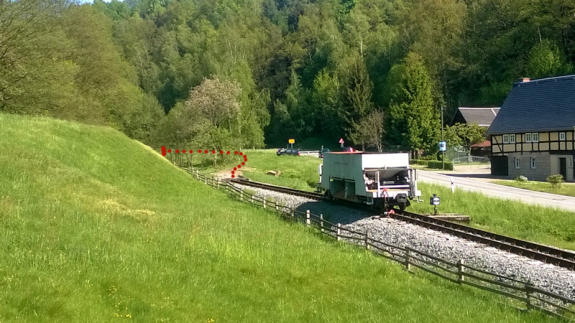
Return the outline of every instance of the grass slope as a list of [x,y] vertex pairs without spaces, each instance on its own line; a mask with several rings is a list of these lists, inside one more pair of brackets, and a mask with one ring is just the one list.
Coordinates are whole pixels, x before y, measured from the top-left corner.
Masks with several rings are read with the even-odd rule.
[[0,114],[0,276],[0,321],[108,321],[117,318],[157,321],[223,322],[294,321],[496,321],[515,322],[552,320],[538,313],[522,313],[500,303],[501,299],[490,294],[458,286],[424,274],[410,275],[399,266],[356,248],[325,240],[300,225],[291,225],[266,212],[227,198],[225,194],[200,184],[144,146],[111,129],[40,118],[31,118]]

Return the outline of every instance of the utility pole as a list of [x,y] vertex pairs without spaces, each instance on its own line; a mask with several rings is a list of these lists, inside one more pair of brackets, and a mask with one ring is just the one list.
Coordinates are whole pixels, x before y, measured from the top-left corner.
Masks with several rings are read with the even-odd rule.
[[[442,105],[441,107],[441,141],[444,141],[443,129],[444,125],[443,110],[444,109]],[[442,153],[442,170],[446,169],[445,168],[444,166],[445,164],[445,150],[443,150]]]

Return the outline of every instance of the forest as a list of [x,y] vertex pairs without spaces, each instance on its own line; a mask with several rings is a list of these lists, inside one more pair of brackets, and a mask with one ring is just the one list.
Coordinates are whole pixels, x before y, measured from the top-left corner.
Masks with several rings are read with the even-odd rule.
[[152,146],[175,144],[206,147],[283,147],[291,137],[298,143],[336,144],[340,137],[361,148],[434,152],[439,138],[442,109],[448,121],[459,106],[500,106],[511,87],[521,77],[539,78],[573,73],[575,58],[575,0],[132,0],[104,2],[99,0],[86,4],[62,0],[0,0],[0,112],[47,116],[113,127]]

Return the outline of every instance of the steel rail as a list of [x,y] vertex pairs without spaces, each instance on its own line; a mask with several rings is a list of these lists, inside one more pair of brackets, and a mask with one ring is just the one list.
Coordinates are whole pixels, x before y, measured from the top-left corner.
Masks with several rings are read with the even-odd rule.
[[231,179],[231,182],[242,185],[248,186],[265,189],[287,194],[304,197],[316,200],[321,200],[325,198],[323,194],[311,192],[273,185],[253,181],[239,178],[240,179]]
[[393,218],[457,236],[469,240],[482,243],[493,247],[530,258],[570,269],[575,271],[575,253],[560,249],[498,234],[443,220],[432,218],[422,215],[404,211],[396,211],[395,214],[388,215]]

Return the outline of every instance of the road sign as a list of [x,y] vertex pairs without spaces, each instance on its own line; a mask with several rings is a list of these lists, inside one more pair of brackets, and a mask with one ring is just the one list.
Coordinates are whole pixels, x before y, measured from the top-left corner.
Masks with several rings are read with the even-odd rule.
[[289,139],[288,142],[290,144],[294,144],[295,143],[295,139]]
[[444,152],[445,152],[447,147],[446,146],[446,142],[444,141],[440,141],[439,144],[439,151]]
[[432,205],[436,206],[440,204],[440,197],[435,194],[434,193],[432,197],[430,197],[430,205]]

